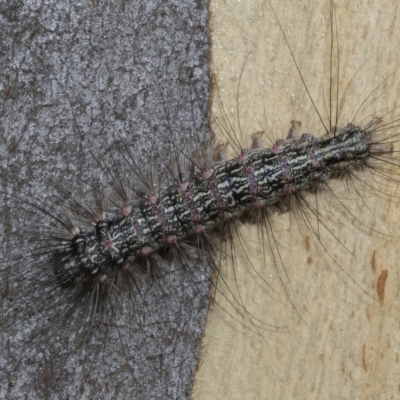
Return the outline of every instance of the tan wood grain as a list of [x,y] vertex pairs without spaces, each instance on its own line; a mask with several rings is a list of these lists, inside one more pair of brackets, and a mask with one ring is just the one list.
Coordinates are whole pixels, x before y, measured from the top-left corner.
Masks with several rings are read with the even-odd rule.
[[[354,190],[346,191],[345,185],[335,181],[332,187],[343,204],[333,198],[332,194],[318,196],[319,216],[330,232],[314,222],[312,226],[320,234],[321,242],[302,221],[300,212],[274,216],[273,233],[279,253],[267,251],[264,259],[256,227],[240,226],[244,250],[236,243],[235,264],[223,264],[223,279],[229,280],[230,294],[222,283],[210,314],[204,337],[200,362],[192,395],[193,400],[216,399],[386,399],[400,397],[400,344],[399,257],[400,217],[397,184],[379,181],[380,189],[394,198],[361,187],[359,194]],[[264,131],[264,142],[286,137],[291,120],[301,121],[306,130],[321,136],[323,130],[304,88],[281,32],[267,1],[211,0],[213,63],[218,89],[214,90],[213,111],[220,124],[215,124],[222,145],[227,141],[218,125],[230,123],[243,143],[255,132]],[[398,2],[389,0],[351,1],[338,0],[334,2],[340,52],[339,85],[341,94],[354,74],[356,79],[350,88],[340,119],[342,125],[351,120],[359,106],[375,87],[400,67],[400,12]],[[328,0],[279,1],[271,0],[314,101],[326,120],[325,109],[329,109],[330,21]],[[400,73],[392,77],[370,97],[357,119],[362,124],[399,104]],[[234,298],[243,303],[251,317],[237,305],[238,313],[233,308]],[[261,329],[255,328],[256,318],[271,324]],[[385,121],[398,117],[400,113],[395,111]],[[373,178],[367,172],[362,178],[368,182]],[[236,118],[239,109],[240,127]]]

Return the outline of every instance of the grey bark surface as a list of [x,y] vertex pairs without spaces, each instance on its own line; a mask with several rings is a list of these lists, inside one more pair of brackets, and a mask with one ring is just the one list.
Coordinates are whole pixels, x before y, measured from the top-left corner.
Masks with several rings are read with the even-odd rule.
[[[126,150],[141,155],[140,164],[147,154],[162,153],[172,135],[176,145],[208,133],[208,102],[209,94],[207,1],[159,0],[138,2],[117,0],[110,2],[71,1],[67,2],[13,1],[0,3],[0,134],[1,200],[3,231],[0,272],[1,319],[0,368],[0,398],[15,399],[81,398],[116,399],[186,399],[190,392],[209,301],[210,267],[199,264],[198,275],[179,266],[164,279],[140,291],[140,324],[130,324],[121,316],[115,316],[115,326],[110,323],[107,336],[95,335],[84,348],[73,345],[79,338],[79,331],[48,333],[29,341],[28,337],[44,326],[43,313],[34,314],[41,299],[41,281],[30,288],[26,277],[32,276],[30,247],[16,244],[24,242],[23,232],[42,231],[48,222],[43,215],[10,209],[5,194],[25,200],[32,196],[52,205],[60,196],[52,182],[87,193],[95,181],[107,186],[109,179],[101,162],[111,153],[114,166],[125,161],[117,138],[123,137]],[[62,319],[63,305],[55,302],[46,322]],[[25,321],[17,316],[23,311],[27,317]],[[7,236],[10,231],[16,233],[15,240]],[[15,324],[6,324],[16,314]],[[60,341],[59,335],[67,336],[68,340]],[[135,306],[127,305],[127,309],[135,311]]]

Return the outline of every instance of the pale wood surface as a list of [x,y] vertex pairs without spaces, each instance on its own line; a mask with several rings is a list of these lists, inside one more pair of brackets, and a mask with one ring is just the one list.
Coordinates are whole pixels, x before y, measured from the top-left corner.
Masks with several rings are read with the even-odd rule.
[[[226,311],[254,330],[249,318],[235,313],[220,293],[216,293],[216,303],[211,311],[204,336],[201,359],[192,396],[194,400],[215,399],[387,399],[400,397],[400,374],[399,357],[400,347],[399,254],[400,220],[398,200],[361,188],[362,201],[353,189],[349,194],[338,181],[332,186],[351,214],[345,212],[343,207],[331,195],[318,197],[320,217],[331,230],[332,235],[320,226],[322,242],[337,264],[332,261],[324,248],[296,214],[288,213],[274,218],[274,233],[290,282],[285,276],[282,265],[278,263],[279,275],[268,252],[263,260],[258,238],[252,236],[256,230],[243,226],[241,230],[246,249],[253,253],[251,264],[238,244],[236,265],[223,266],[237,299],[236,280],[244,305],[254,316],[276,327],[262,331],[262,338],[236,321]],[[272,140],[285,137],[292,119],[300,120],[307,130],[319,135],[323,132],[305,91],[270,7],[266,1],[211,0],[213,64],[219,91],[215,90],[213,110],[220,121],[225,120],[219,96],[235,131],[239,132],[236,116],[239,108],[241,131],[246,139],[254,132],[264,130]],[[340,52],[340,91],[361,65],[348,95],[340,121],[342,125],[350,120],[361,103],[375,87],[400,66],[400,11],[397,1],[339,1],[335,2]],[[271,1],[280,20],[314,100],[325,117],[324,104],[328,104],[329,50],[329,0]],[[400,73],[396,74],[373,95],[356,120],[366,123],[372,115],[382,115],[382,110],[399,105]],[[378,182],[385,192],[397,195],[396,186]],[[278,293],[274,293],[255,273],[252,265]],[[355,217],[370,227],[387,235],[375,233],[358,222]],[[287,291],[288,297],[279,281],[280,276]],[[236,94],[239,80],[239,106]],[[298,312],[290,305],[289,296]],[[388,120],[400,114],[396,111]],[[220,135],[221,144],[227,141]],[[364,180],[373,179],[366,174]]]

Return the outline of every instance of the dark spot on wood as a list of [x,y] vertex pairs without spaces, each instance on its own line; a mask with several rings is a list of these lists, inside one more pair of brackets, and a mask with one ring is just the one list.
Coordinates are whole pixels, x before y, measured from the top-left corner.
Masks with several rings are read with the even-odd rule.
[[377,286],[377,292],[380,302],[382,303],[384,302],[385,288],[386,282],[388,275],[388,270],[382,270],[382,271],[378,279]]
[[305,248],[308,253],[310,250],[311,245],[310,243],[310,239],[309,235],[306,235],[305,240]]
[[374,251],[371,258],[371,266],[373,271],[376,271],[376,254],[375,249]]
[[362,363],[364,371],[367,372],[367,368],[366,355],[366,344],[364,343],[362,347]]

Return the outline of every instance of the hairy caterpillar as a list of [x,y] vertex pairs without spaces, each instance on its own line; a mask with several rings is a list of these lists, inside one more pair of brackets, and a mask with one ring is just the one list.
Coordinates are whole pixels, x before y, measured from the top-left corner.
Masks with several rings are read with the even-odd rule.
[[[325,249],[302,223],[302,217],[283,216],[274,221],[275,236],[290,280],[287,287],[303,319],[288,307],[284,291],[280,296],[266,295],[265,285],[250,283],[260,281],[255,272],[249,279],[249,257],[259,273],[263,273],[274,288],[280,287],[275,272],[251,253],[260,251],[256,228],[254,235],[247,227],[243,233],[251,247],[242,258],[238,254],[235,275],[229,283],[230,287],[239,281],[241,295],[250,312],[280,328],[277,333],[266,334],[264,342],[249,332],[242,334],[217,306],[208,318],[200,369],[197,375],[192,397],[197,400],[222,396],[235,399],[285,398],[376,398],[397,396],[397,314],[399,309],[397,267],[398,208],[397,175],[393,175],[393,181],[370,177],[381,189],[372,192],[366,189],[343,191],[338,184],[336,194],[348,199],[341,207],[332,209],[332,204],[339,204],[330,193],[319,200],[320,217],[334,232],[336,236],[324,233]],[[251,3],[213,2],[213,59],[225,112],[220,110],[220,99],[215,100],[218,118],[223,120],[226,113],[237,134],[245,138],[247,132],[265,131],[273,139],[285,137],[291,120],[301,121],[308,131],[319,132],[323,129],[302,85],[279,28],[267,2]],[[346,101],[339,120],[345,123],[351,120],[371,91],[398,68],[399,60],[394,49],[398,40],[397,8],[392,2],[368,3],[335,1],[333,5],[335,11],[340,63],[339,91],[342,95],[354,74],[355,80],[346,94]],[[299,1],[280,4],[272,2],[304,79],[316,105],[327,122],[330,109],[329,100],[330,55],[331,51],[329,5],[326,1]],[[382,110],[395,110],[389,121],[397,121],[398,83],[395,77],[370,97],[359,120],[367,121]],[[340,262],[337,266],[328,255],[327,251]],[[241,112],[240,128],[237,121],[237,109]],[[373,228],[388,235],[381,237]],[[350,278],[345,276],[340,267],[349,273]],[[366,226],[359,224],[354,217],[359,218]]]
[[[91,365],[91,368],[97,367],[97,363],[95,359],[91,364],[83,364],[83,366]],[[144,323],[141,327],[139,323],[139,327],[143,330],[143,329],[146,329],[147,325],[145,324]],[[149,306],[145,306],[144,311],[145,311],[144,315],[148,310]],[[149,321],[154,323],[149,325],[154,325],[158,323],[158,321]],[[151,354],[151,349],[147,349],[147,354]],[[138,395],[137,392],[138,389],[136,387],[136,396],[141,396],[141,394]],[[139,322],[133,318],[133,322],[135,323]],[[100,341],[100,346],[105,344],[104,343]],[[168,310],[170,310],[169,305],[168,307],[164,307]],[[112,150],[112,146],[110,144],[110,150]],[[165,356],[165,352],[160,355]],[[168,323],[171,324],[171,320],[169,320]],[[129,379],[129,375],[127,375],[127,379]],[[106,393],[102,393],[102,395],[106,395]],[[86,397],[89,394],[85,393]],[[142,398],[145,398],[144,394]],[[158,294],[161,294],[160,291]],[[157,294],[157,292],[153,293]],[[110,321],[113,322],[115,321]]]

